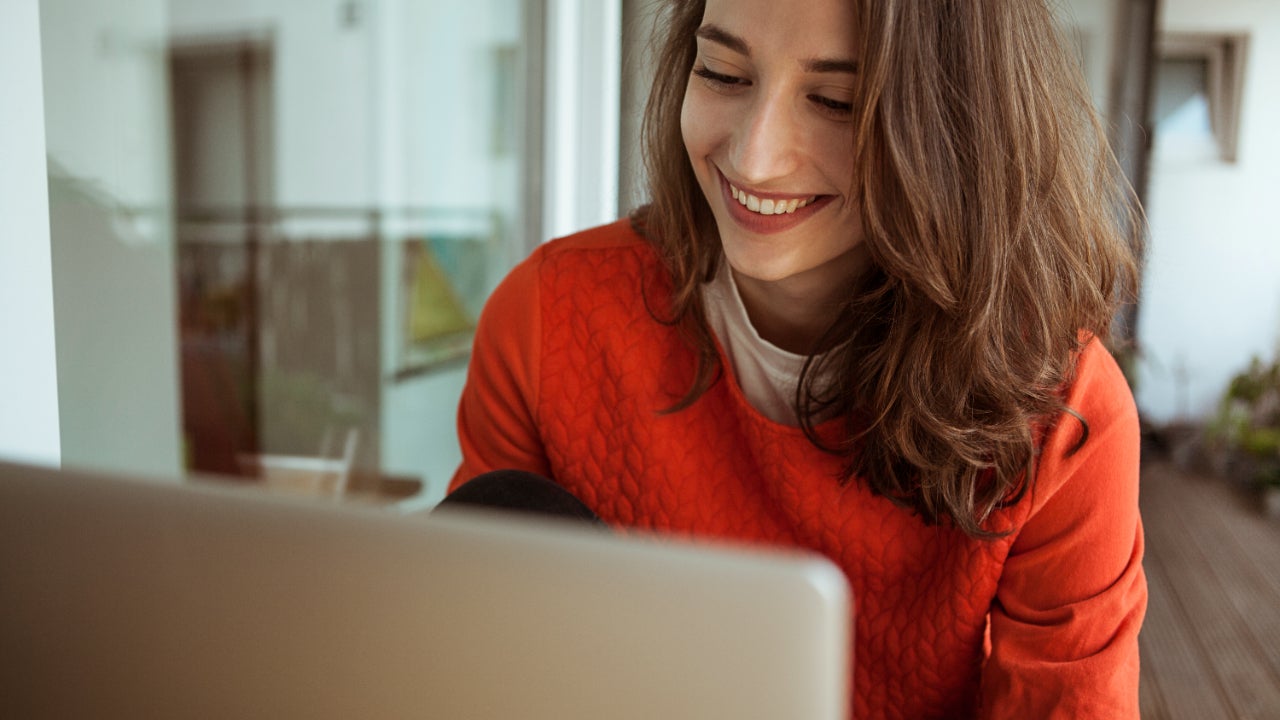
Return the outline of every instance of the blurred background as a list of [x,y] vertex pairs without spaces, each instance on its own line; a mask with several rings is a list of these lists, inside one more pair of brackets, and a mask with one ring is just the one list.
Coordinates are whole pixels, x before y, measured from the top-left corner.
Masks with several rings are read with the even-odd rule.
[[[459,458],[453,422],[477,312],[505,272],[545,239],[620,217],[644,200],[637,142],[654,0],[96,0],[5,0],[0,5],[0,320],[0,457],[171,478],[206,472],[303,492],[425,508],[440,500]],[[1183,687],[1241,717],[1280,717],[1279,644],[1280,524],[1280,233],[1275,209],[1280,193],[1280,4],[1270,0],[1062,0],[1056,4],[1117,153],[1146,207],[1150,228],[1141,298],[1120,317],[1121,352],[1146,428],[1143,487],[1153,591],[1152,621],[1194,626],[1226,605],[1239,609],[1230,629],[1149,644],[1144,657],[1189,654],[1200,661],[1153,661],[1164,679],[1145,677],[1143,711],[1150,717],[1217,711],[1175,697]],[[1179,599],[1186,573],[1218,572],[1210,587],[1229,588],[1223,558],[1234,558],[1246,590]],[[1221,505],[1221,523],[1202,537],[1186,531],[1212,502]],[[1195,545],[1161,560],[1160,542]],[[1161,541],[1160,521],[1181,528]]]

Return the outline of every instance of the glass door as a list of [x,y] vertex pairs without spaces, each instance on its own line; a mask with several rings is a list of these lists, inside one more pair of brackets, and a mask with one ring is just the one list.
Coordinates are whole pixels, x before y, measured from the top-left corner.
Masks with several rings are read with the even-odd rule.
[[201,0],[40,0],[63,463],[165,475],[208,473],[310,493],[376,496],[421,493],[425,503],[439,499],[459,458],[453,422],[475,323],[488,292],[537,240],[540,200],[529,191],[540,174],[540,102],[541,2],[483,0],[462,4],[391,0],[208,2]]

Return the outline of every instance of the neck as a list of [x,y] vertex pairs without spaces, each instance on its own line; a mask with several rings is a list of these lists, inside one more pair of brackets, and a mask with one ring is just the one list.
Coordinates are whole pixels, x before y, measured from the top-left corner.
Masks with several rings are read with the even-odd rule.
[[786,351],[803,355],[812,354],[819,349],[814,346],[836,317],[843,301],[851,290],[853,281],[865,266],[865,255],[858,247],[839,258],[806,273],[776,281],[758,280],[733,271],[733,277],[752,325],[761,338]]

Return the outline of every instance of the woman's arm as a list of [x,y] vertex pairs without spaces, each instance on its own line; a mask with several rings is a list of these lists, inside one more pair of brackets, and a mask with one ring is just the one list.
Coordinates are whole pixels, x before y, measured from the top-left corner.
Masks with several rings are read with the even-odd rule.
[[538,275],[543,253],[540,249],[513,270],[496,289],[486,304],[478,324],[466,381],[458,411],[458,433],[463,460],[450,483],[450,491],[479,474],[498,469],[518,469],[546,475],[550,473],[536,419],[538,393],[541,327]]
[[1032,509],[1008,556],[990,616],[991,653],[983,672],[983,718],[1138,718],[1139,663],[1137,637],[1145,613],[1147,594],[1142,564],[1143,536],[1138,507],[1139,447],[1138,417],[1129,388],[1114,361],[1096,340],[1081,355],[1077,379],[1066,402],[1089,422],[1089,439],[1074,455],[1066,456],[1081,434],[1081,423],[1066,415],[1046,440],[1032,492]]

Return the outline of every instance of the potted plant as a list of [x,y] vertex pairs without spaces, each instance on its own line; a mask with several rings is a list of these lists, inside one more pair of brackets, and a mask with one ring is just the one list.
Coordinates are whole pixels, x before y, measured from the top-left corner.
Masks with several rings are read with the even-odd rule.
[[1218,413],[1208,428],[1208,444],[1217,450],[1215,464],[1220,472],[1250,483],[1258,489],[1264,510],[1273,517],[1280,517],[1280,359],[1265,363],[1255,356],[1248,368],[1233,378],[1220,404]]

